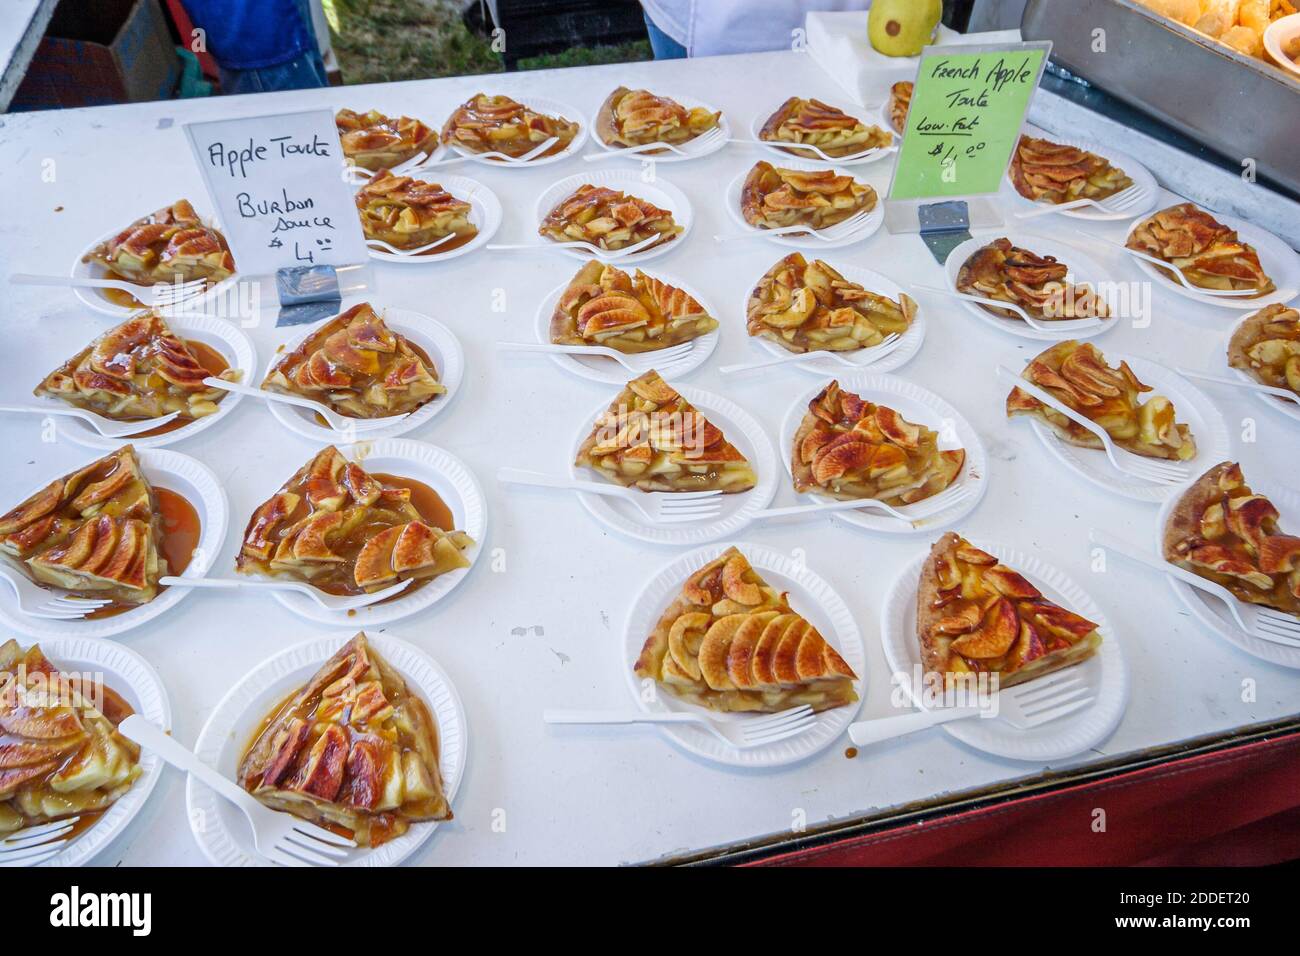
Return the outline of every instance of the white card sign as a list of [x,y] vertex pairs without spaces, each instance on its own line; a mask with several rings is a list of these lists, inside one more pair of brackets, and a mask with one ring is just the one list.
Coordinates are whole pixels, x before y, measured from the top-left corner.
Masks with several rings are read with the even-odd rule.
[[271,274],[282,268],[355,265],[366,262],[368,254],[350,187],[342,179],[343,160],[332,111],[313,111],[188,124],[185,130],[241,273],[255,275]]

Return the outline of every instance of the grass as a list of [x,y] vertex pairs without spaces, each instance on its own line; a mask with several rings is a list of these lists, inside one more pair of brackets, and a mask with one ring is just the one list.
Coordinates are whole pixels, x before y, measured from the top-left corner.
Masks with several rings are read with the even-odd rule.
[[[501,72],[505,65],[489,40],[468,29],[459,15],[457,6],[447,0],[324,0],[325,12],[330,23],[333,48],[346,85]],[[610,46],[576,47],[564,51],[522,59],[517,66],[522,70],[591,65],[652,59],[652,53],[648,40]]]

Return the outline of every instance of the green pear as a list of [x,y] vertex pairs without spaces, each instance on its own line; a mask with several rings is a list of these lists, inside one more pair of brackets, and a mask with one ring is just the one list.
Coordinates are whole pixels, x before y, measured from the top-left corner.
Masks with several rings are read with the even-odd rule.
[[873,0],[868,17],[868,38],[874,49],[887,56],[902,57],[915,56],[929,43],[942,15],[942,0]]

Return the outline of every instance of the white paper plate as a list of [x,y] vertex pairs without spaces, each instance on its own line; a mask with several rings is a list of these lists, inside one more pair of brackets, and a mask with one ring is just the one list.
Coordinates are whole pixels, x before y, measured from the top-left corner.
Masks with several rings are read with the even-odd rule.
[[[231,368],[241,372],[239,382],[250,385],[257,373],[257,363],[253,343],[235,322],[198,313],[167,316],[167,322],[170,328],[184,339],[198,341],[218,351]],[[209,428],[232,412],[243,397],[237,393],[225,393],[218,402],[217,411],[174,430],[150,437],[109,438],[98,434],[90,424],[74,418],[61,416],[54,419],[60,435],[81,446],[99,449],[114,449],[130,443],[138,449],[163,447],[191,437]],[[63,408],[65,403],[50,400]]]
[[[656,544],[685,546],[702,544],[737,532],[750,522],[755,512],[767,507],[776,491],[779,469],[771,443],[761,426],[753,417],[726,398],[692,387],[674,385],[678,392],[723,433],[748,460],[758,479],[756,486],[748,491],[718,496],[722,506],[721,514],[713,521],[650,525],[632,503],[615,497],[584,492],[575,492],[584,507],[601,523],[632,538]],[[594,410],[585,416],[573,442],[569,462],[570,473],[575,479],[605,481],[594,470],[572,464],[582,444],[590,434],[596,418],[607,410],[611,399],[606,399]]]
[[[603,356],[589,356],[569,354],[554,354],[549,356],[552,362],[565,371],[588,380],[610,384],[623,385],[635,375],[614,359]],[[715,350],[720,334],[720,328],[689,341],[691,346],[686,358],[673,365],[669,373],[672,378],[682,378],[699,368]],[[535,318],[535,331],[538,343],[551,345],[550,332],[551,318],[560,297],[568,286],[567,280],[547,294],[539,305]],[[677,278],[655,270],[651,275],[680,289],[698,301],[710,315],[721,322],[719,315],[693,288]],[[654,356],[653,352],[637,354],[648,359]]]
[[[170,702],[159,675],[142,657],[116,642],[92,638],[48,636],[39,641],[42,651],[61,671],[82,674],[102,675],[104,685],[122,696],[135,712],[170,733],[172,717]],[[89,828],[43,866],[76,866],[86,864],[128,826],[148,799],[158,782],[164,765],[156,755],[147,750],[142,750],[139,763],[142,773],[127,791]]]
[[735,545],[772,588],[787,592],[792,610],[808,619],[834,647],[858,676],[854,684],[860,701],[820,713],[818,719],[805,733],[768,745],[740,750],[722,742],[705,729],[684,725],[662,725],[658,729],[672,742],[688,752],[723,765],[752,768],[783,766],[809,758],[836,743],[858,712],[865,692],[866,658],[859,630],[845,602],[827,582],[800,562],[767,547],[740,541],[709,545],[676,558],[656,574],[633,603],[625,629],[622,667],[633,699],[641,710],[651,713],[682,711],[696,712],[721,722],[741,722],[753,716],[712,712],[683,701],[666,692],[656,692],[651,701],[633,668],[646,640],[669,605],[677,597],[686,578]]
[[[292,432],[316,442],[330,443],[355,440],[361,435],[370,440],[395,437],[419,428],[449,407],[456,398],[464,373],[464,355],[458,339],[448,326],[424,314],[404,309],[385,307],[377,309],[390,329],[404,336],[428,354],[435,364],[438,379],[447,390],[395,424],[349,435],[321,424],[313,410],[280,402],[264,403],[278,422]],[[249,384],[259,385],[283,357],[337,316],[332,316],[309,327],[287,343],[270,358],[261,380]]]
[[[74,295],[88,308],[107,315],[124,318],[148,306],[127,306],[119,305],[110,300],[105,293],[110,290],[94,288],[73,288]],[[94,262],[83,262],[82,258],[102,242],[121,233],[128,223],[124,223],[117,228],[105,233],[89,244],[74,258],[69,274],[76,279],[101,279],[112,278],[103,266]],[[205,304],[217,301],[240,280],[241,275],[237,272],[209,287],[201,294],[185,300],[184,310],[202,312]],[[201,216],[203,221],[212,223],[214,228],[220,228],[216,221],[206,216]],[[172,309],[159,309],[165,314],[171,314]]]
[[[890,147],[880,149],[862,158],[846,161],[838,159],[828,161],[807,150],[788,151],[781,147],[761,140],[760,133],[767,121],[784,102],[784,100],[766,111],[756,114],[751,121],[750,127],[751,139],[760,144],[759,148],[781,159],[781,165],[788,165],[784,160],[801,159],[824,166],[831,162],[837,165],[862,165],[876,162],[895,153],[899,138],[887,116],[884,123],[876,123],[865,115],[859,115],[858,108],[846,108],[843,104],[827,103],[868,125],[877,125],[892,136]],[[887,101],[883,111],[887,114],[888,106]]]
[[[1234,389],[1231,391],[1250,395],[1256,401],[1261,403],[1279,414],[1300,423],[1300,403],[1283,399],[1259,391],[1245,391]],[[1228,373],[1247,383],[1258,385],[1258,381],[1244,371],[1228,365],[1228,347],[1234,332],[1252,316],[1246,315],[1225,336],[1220,359]]]
[[[1243,632],[1219,599],[1166,574],[1168,583],[1177,598],[1200,623],[1213,633],[1252,656],[1286,667],[1300,669],[1300,649],[1266,641]],[[1252,489],[1270,499],[1280,514],[1279,526],[1294,532],[1300,525],[1300,493],[1266,479],[1262,481],[1247,477]],[[1161,508],[1155,525],[1155,555],[1164,555],[1163,541],[1164,529],[1178,499],[1192,481],[1174,490]]]
[[[925,338],[926,328],[925,311],[917,301],[917,312],[912,322],[903,334],[897,347],[883,358],[869,364],[870,372],[889,372],[902,366],[912,359],[919,350]],[[848,280],[859,284],[869,291],[897,300],[907,291],[892,280],[876,272],[861,267],[836,264],[832,266]],[[811,373],[821,377],[854,374],[855,370],[831,357],[787,363],[785,367]],[[751,336],[751,341],[773,356],[789,356],[790,352],[766,338]],[[834,353],[854,363],[871,354],[868,349],[862,351]],[[739,313],[747,318],[751,291],[746,294]]]
[[[1060,211],[1054,215],[1099,222],[1128,220],[1147,215],[1160,201],[1161,189],[1150,171],[1135,157],[1112,147],[1083,138],[1070,136],[1059,136],[1031,126],[1024,131],[1027,135],[1046,139],[1051,142],[1086,150],[1102,157],[1129,176],[1135,187],[1147,189],[1147,199],[1121,212],[1106,212],[1090,206]],[[1031,200],[1022,195],[1014,188],[1009,167],[1002,188],[1002,193],[1017,212],[1044,208],[1048,203]]]
[[[703,149],[695,151],[692,146],[693,140],[678,145],[685,150],[691,155],[682,155],[666,150],[651,155],[643,154],[626,154],[624,158],[644,163],[683,162],[708,156],[724,148],[732,137],[731,129],[726,114],[722,113],[719,117],[717,126],[723,133],[712,145],[708,145]],[[717,107],[691,96],[672,91],[663,91],[657,87],[653,92],[657,95],[670,98],[687,109],[702,108],[714,113],[721,112]],[[625,153],[625,147],[611,146],[603,141],[598,134],[593,134],[592,141],[604,151],[614,153]]]
[[[1225,420],[1211,398],[1197,386],[1168,368],[1136,356],[1115,353],[1107,355],[1107,361],[1113,365],[1125,360],[1140,380],[1154,389],[1145,399],[1161,394],[1174,403],[1177,421],[1187,424],[1197,445],[1197,455],[1185,463],[1193,475],[1202,473],[1213,465],[1231,456],[1231,442]],[[1157,484],[1120,472],[1111,465],[1104,450],[1081,447],[1062,441],[1049,426],[1036,418],[1030,417],[1028,421],[1039,440],[1060,462],[1099,487],[1135,500],[1150,502],[1164,501],[1177,491],[1176,486]]]
[[[270,710],[301,686],[360,628],[355,628],[345,635],[315,639],[279,652],[259,664],[225,695],[208,719],[195,744],[197,758],[230,779],[236,779],[241,754]],[[367,632],[370,643],[427,703],[437,724],[440,748],[440,766],[447,803],[452,804],[464,775],[468,749],[468,729],[463,704],[449,677],[433,659],[411,644],[387,634]],[[191,831],[207,859],[217,866],[270,866],[254,847],[251,829],[241,811],[190,776],[187,781],[186,802]],[[410,856],[432,836],[438,821],[413,823],[407,833],[376,848],[350,850],[344,866],[393,866]]]
[[[489,242],[500,227],[503,217],[503,210],[499,199],[489,187],[474,179],[445,173],[436,168],[427,170],[418,170],[409,174],[413,178],[439,184],[456,198],[470,203],[472,208],[468,218],[478,231],[471,241],[447,251],[431,250],[427,254],[413,255],[399,255],[368,244],[370,256],[374,260],[411,265],[439,263],[468,254]],[[358,191],[364,182],[357,184]]]
[[[1244,220],[1215,212],[1211,214],[1221,223],[1237,231],[1240,239],[1254,247],[1265,272],[1274,282],[1277,290],[1265,296],[1253,297],[1203,295],[1188,289],[1165,269],[1131,255],[1124,254],[1137,268],[1156,281],[1159,286],[1191,300],[1227,309],[1254,312],[1272,304],[1285,303],[1295,298],[1300,286],[1300,256],[1283,241],[1266,230]],[[1135,221],[1124,241],[1141,222]]]
[[[659,257],[684,244],[692,229],[694,220],[693,209],[689,200],[683,192],[661,177],[652,177],[647,181],[638,170],[624,169],[595,169],[559,180],[547,188],[538,198],[535,209],[535,220],[539,226],[548,214],[562,201],[586,184],[608,187],[645,200],[662,209],[669,211],[682,230],[673,240],[657,243],[641,251],[607,260],[622,268],[631,264],[637,264]],[[557,246],[555,251],[574,259],[585,261],[594,257],[588,249],[574,247],[561,247]],[[537,234],[538,240],[544,248],[554,241]]]
[[[1072,284],[1085,283],[1103,284],[1108,282],[1106,271],[1097,261],[1075,247],[1033,234],[1003,232],[1014,245],[1044,256],[1053,256],[1068,267],[1067,281]],[[964,300],[954,300],[970,313],[987,325],[1018,337],[1042,341],[1083,340],[1097,337],[1125,321],[1119,317],[1102,320],[1100,327],[1088,329],[1067,329],[1057,332],[1039,331],[1031,327],[1019,317],[1005,318],[995,315],[980,304]],[[962,265],[979,249],[995,240],[1000,236],[984,235],[967,240],[953,249],[944,262],[948,288],[957,292],[957,281]]]
[[455,528],[468,534],[475,542],[466,552],[472,567],[453,570],[383,602],[349,611],[326,610],[306,595],[290,591],[270,591],[281,605],[309,621],[353,629],[366,629],[400,620],[424,610],[446,597],[472,570],[484,546],[487,522],[486,503],[479,485],[471,471],[459,458],[436,446],[412,440],[387,438],[373,441],[365,441],[339,449],[346,458],[359,464],[369,472],[394,475],[423,482],[437,492],[451,511]]
[[[143,472],[152,485],[179,493],[195,508],[200,520],[200,535],[193,560],[181,577],[201,577],[209,568],[205,567],[222,549],[228,524],[229,506],[225,491],[214,473],[196,459],[171,450],[161,449],[142,449],[138,455]],[[163,588],[152,601],[108,617],[91,620],[53,620],[27,616],[18,610],[12,589],[5,585],[0,591],[0,622],[18,632],[44,641],[52,637],[103,638],[123,633],[143,625],[162,614],[189,595],[193,589],[177,587]],[[50,482],[48,478],[14,500],[22,501]]]
[[[987,488],[989,475],[986,451],[978,435],[961,413],[942,398],[914,383],[892,376],[859,372],[835,376],[843,389],[867,400],[893,408],[910,421],[928,426],[940,433],[940,449],[962,447],[967,452],[964,466],[954,486],[970,486],[974,492],[970,497],[936,516],[911,524],[886,514],[867,511],[842,511],[828,513],[832,520],[870,531],[902,535],[931,534],[962,519],[978,506]],[[792,461],[794,437],[811,401],[829,382],[822,381],[801,394],[789,408],[782,424],[780,446],[787,477],[793,482]],[[830,496],[810,493],[803,499],[810,503],[828,503],[838,500]],[[924,500],[917,505],[924,508]]]
[[[976,541],[972,543],[1023,574],[1050,599],[1098,624],[1097,629],[1103,640],[1097,653],[1071,670],[1087,682],[1096,698],[1093,704],[1068,716],[1028,730],[1019,730],[1001,719],[979,717],[942,724],[944,731],[970,746],[1001,757],[1036,762],[1058,761],[1083,753],[1107,739],[1119,724],[1128,702],[1128,669],[1118,641],[1096,602],[1067,575],[1040,557],[1006,546]],[[914,668],[922,666],[916,623],[916,605],[920,574],[929,549],[904,568],[887,595],[882,615],[882,649],[895,680],[916,704],[913,688]]]
[[529,168],[556,163],[578,154],[587,140],[589,123],[585,115],[574,107],[563,102],[529,94],[518,101],[537,112],[578,123],[579,129],[566,148],[557,153],[522,163],[511,163],[486,157],[455,144],[449,145],[449,149],[473,162],[499,169],[520,168]]
[[[745,221],[741,211],[741,199],[744,183],[753,165],[747,167],[728,185],[724,201],[733,222],[743,231],[761,235],[768,241],[784,247],[817,251],[842,247],[863,241],[876,233],[884,221],[884,201],[878,192],[876,204],[861,227],[842,239],[835,241],[826,241],[807,235],[801,237],[796,234],[773,235],[770,230],[755,228]],[[781,161],[781,168],[816,171],[829,168],[837,174],[852,176],[852,172],[844,167],[787,158]]]

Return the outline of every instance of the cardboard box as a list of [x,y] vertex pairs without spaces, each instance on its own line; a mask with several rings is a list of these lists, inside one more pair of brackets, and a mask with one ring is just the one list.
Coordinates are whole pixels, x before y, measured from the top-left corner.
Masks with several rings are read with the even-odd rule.
[[180,64],[166,20],[157,0],[62,0],[10,105],[11,111],[63,108],[171,98],[180,74]]

